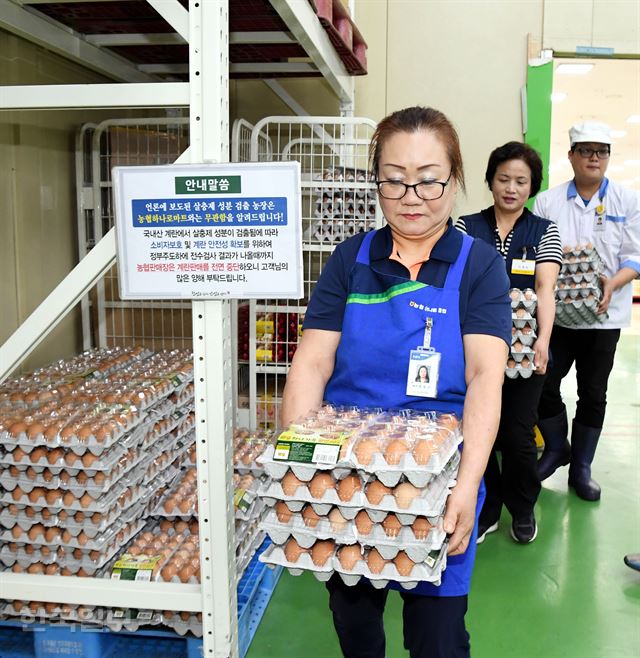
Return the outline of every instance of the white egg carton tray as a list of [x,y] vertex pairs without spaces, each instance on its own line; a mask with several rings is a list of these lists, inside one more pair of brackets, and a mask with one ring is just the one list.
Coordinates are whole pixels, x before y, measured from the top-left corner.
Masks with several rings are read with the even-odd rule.
[[328,489],[320,500],[313,498],[306,486],[299,486],[295,496],[285,495],[279,482],[273,482],[264,489],[260,489],[260,495],[269,506],[274,506],[277,501],[281,500],[286,503],[289,509],[294,512],[300,511],[306,503],[310,504],[316,513],[321,516],[327,515],[333,506],[337,506],[343,516],[349,520],[353,519],[361,509],[366,509],[372,519],[376,522],[381,522],[388,512],[395,512],[403,525],[412,523],[416,516],[437,516],[441,514],[449,494],[449,487],[455,486],[455,481],[452,477],[452,473],[447,470],[439,475],[412,500],[408,507],[402,509],[398,504],[393,494],[384,495],[378,505],[371,504],[363,491],[356,492],[349,502],[340,500],[335,489]]
[[530,347],[523,345],[522,349],[518,351],[512,349],[509,356],[519,363],[526,357],[532,362],[535,354],[535,351]]
[[[82,456],[88,451],[97,456],[110,448],[119,441],[126,434],[132,431],[142,422],[144,416],[139,410],[128,420],[125,426],[119,425],[118,429],[100,441],[92,434],[85,439],[81,439],[74,435],[63,439],[58,435],[52,440],[47,440],[41,432],[32,439],[28,438],[26,432],[22,432],[15,437],[7,431],[0,432],[0,443],[6,447],[21,447],[26,453],[37,447],[60,448],[71,450],[76,454]],[[88,409],[86,417],[88,424],[91,419],[91,414]]]
[[236,554],[236,568],[237,580],[239,581],[249,565],[253,557],[258,549],[262,544],[266,536],[266,532],[259,530],[245,539],[242,543],[240,550]]
[[130,632],[136,632],[143,626],[159,626],[162,622],[162,615],[159,611],[154,610],[123,608],[110,608],[105,610],[105,616],[103,620],[103,625],[115,632],[120,632],[124,630]]
[[537,296],[534,290],[529,288],[525,289],[512,288],[509,292],[511,300],[511,307],[513,311],[517,310],[518,308],[522,308],[534,315],[537,305]]
[[599,273],[594,271],[586,272],[579,271],[575,273],[568,273],[560,274],[557,281],[558,287],[569,287],[571,283],[578,284],[585,282],[589,284],[593,287],[599,287]]
[[519,377],[526,379],[530,378],[534,374],[535,368],[533,365],[533,360],[529,368],[525,367],[520,363],[516,363],[516,366],[512,368],[506,367],[505,372],[506,376],[512,379]]
[[251,521],[260,517],[265,508],[265,501],[260,497],[256,496],[246,511],[235,507],[234,516],[235,520],[246,521]]
[[402,455],[397,465],[389,465],[381,452],[374,453],[370,464],[362,464],[354,452],[359,440],[354,441],[347,450],[347,459],[352,462],[359,472],[368,475],[375,475],[385,486],[394,487],[398,484],[403,476],[412,484],[419,488],[425,487],[440,473],[445,469],[451,460],[455,458],[458,447],[462,441],[462,436],[457,433],[452,432],[438,448],[437,452],[433,453],[426,464],[418,464],[410,451]]
[[91,558],[90,553],[97,549],[76,548],[71,550],[80,550],[82,554],[81,558],[74,557],[72,553],[63,550],[53,551],[47,555],[42,554],[41,545],[33,545],[36,550],[32,553],[27,553],[24,548],[27,544],[21,543],[18,551],[12,551],[7,543],[0,550],[0,561],[9,568],[17,562],[23,569],[34,563],[51,564],[55,562],[61,568],[67,568],[74,573],[83,568],[89,576],[100,577],[99,571],[115,556],[122,546],[140,531],[144,524],[143,520],[131,526],[131,530],[125,535],[123,539],[118,541],[114,539],[110,543],[105,545],[99,556],[95,559]]
[[[595,286],[579,286],[581,287],[569,288],[558,288],[556,291],[556,300],[563,302],[568,299],[575,301],[580,301],[599,302],[601,295],[601,291],[599,287]],[[593,300],[587,300],[589,295],[593,295]]]
[[[92,453],[88,451],[83,455],[79,455],[74,451],[60,447],[54,448],[43,448],[47,451],[46,456],[41,456],[36,462],[32,457],[35,446],[22,447],[13,446],[10,451],[0,451],[0,464],[7,466],[31,466],[37,471],[41,471],[47,468],[56,474],[63,470],[67,470],[72,474],[82,471],[88,474],[93,474],[97,471],[111,471],[115,469],[120,461],[132,447],[136,447],[140,443],[141,435],[136,430],[126,436],[114,446],[98,455]],[[15,453],[18,448],[25,453],[20,459],[16,458]]]
[[19,526],[24,532],[28,532],[33,525],[41,524],[46,528],[57,527],[68,532],[74,537],[83,532],[91,539],[106,532],[117,522],[128,522],[143,515],[144,511],[144,502],[140,501],[123,511],[116,507],[103,514],[97,523],[92,520],[91,515],[86,515],[83,520],[78,521],[64,510],[65,517],[60,519],[57,513],[51,514],[48,518],[44,518],[40,510],[34,511],[33,516],[27,516],[24,509],[17,514],[12,514],[7,507],[0,509],[0,532],[11,531],[15,526]]
[[528,333],[524,333],[521,329],[516,329],[512,334],[511,344],[513,345],[516,341],[520,341],[524,347],[531,347],[537,338],[536,332],[532,330]]
[[336,465],[319,463],[317,464],[310,464],[287,461],[274,460],[275,445],[268,445],[263,453],[257,460],[257,464],[263,468],[267,475],[275,480],[281,480],[290,468],[299,480],[306,482],[311,480],[317,471],[331,471],[336,479],[341,479],[352,472],[352,466],[343,459],[339,460]]
[[[183,619],[178,612],[164,611],[162,614],[162,618],[161,623],[175,631],[179,636],[185,636],[188,632],[199,638],[202,637],[202,623],[195,613],[189,613],[189,616],[187,620]],[[167,616],[165,612],[169,612],[171,616]]]
[[356,584],[363,578],[368,579],[375,588],[380,589],[384,588],[391,582],[397,582],[405,589],[413,589],[421,582],[429,582],[440,585],[442,571],[446,568],[446,551],[444,545],[432,567],[423,562],[415,565],[410,576],[401,576],[394,564],[390,563],[385,564],[381,572],[376,574],[369,569],[364,559],[357,562],[352,571],[346,571],[342,566],[336,554],[331,555],[322,567],[314,564],[310,553],[302,553],[296,562],[289,562],[285,555],[283,546],[271,545],[260,555],[259,560],[267,564],[283,566],[294,576],[300,575],[305,571],[311,571],[316,578],[322,582],[329,580],[334,573],[338,573],[347,586],[352,586]]
[[63,604],[55,603],[53,609],[46,610],[44,602],[39,602],[40,604],[34,613],[30,608],[27,602],[23,602],[22,609],[17,609],[14,605],[13,601],[9,601],[4,607],[0,607],[0,614],[13,617],[20,617],[21,622],[25,624],[34,623],[41,623],[46,620],[51,621],[55,620],[80,623],[85,624],[94,624],[101,626],[106,614],[104,608],[94,606],[90,606]]
[[585,299],[584,304],[580,301],[569,303],[560,303],[556,305],[555,323],[569,327],[578,326],[586,324],[593,324],[597,322],[601,322],[608,318],[608,313],[596,314],[597,305],[596,301],[588,302]]
[[331,523],[327,517],[322,517],[314,527],[306,525],[300,514],[293,514],[288,524],[278,521],[276,512],[272,508],[261,524],[275,545],[284,545],[289,537],[293,537],[302,548],[311,548],[316,541],[330,539],[341,545],[349,545],[357,543],[363,546],[376,547],[384,559],[392,559],[403,549],[414,562],[423,562],[430,552],[441,547],[446,538],[440,517],[430,519],[433,527],[424,539],[417,539],[410,525],[403,525],[395,536],[389,536],[381,523],[374,523],[370,532],[366,535],[359,532],[353,520],[343,524]]

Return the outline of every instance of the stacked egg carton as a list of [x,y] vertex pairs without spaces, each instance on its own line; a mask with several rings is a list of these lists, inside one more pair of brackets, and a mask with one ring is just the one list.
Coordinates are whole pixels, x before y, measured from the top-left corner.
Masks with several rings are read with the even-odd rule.
[[593,245],[587,244],[586,246],[564,247],[564,261],[556,285],[556,324],[566,327],[570,327],[601,322],[608,317],[607,313],[598,314],[597,309],[602,297],[602,285],[600,277],[603,271],[602,260]]
[[[460,456],[457,448],[461,440],[458,421],[454,415],[413,412],[372,412],[326,406],[305,421],[293,425],[277,439],[275,447],[268,447],[262,458],[266,472],[275,480],[260,490],[260,494],[271,508],[263,525],[274,544],[259,559],[270,564],[285,566],[295,576],[308,569],[321,581],[338,572],[346,584],[353,585],[365,576],[377,587],[385,587],[389,581],[398,581],[409,590],[422,581],[439,582],[446,563],[446,538],[442,525],[445,504],[456,477]],[[293,461],[294,452],[297,460],[311,454],[312,462]]]
[[266,533],[259,526],[266,512],[264,502],[258,497],[258,490],[267,479],[262,464],[257,461],[272,441],[273,435],[269,430],[250,430],[239,428],[234,431],[234,503],[236,526],[236,558],[238,581],[241,577],[255,553],[263,541]]
[[[172,446],[154,441],[154,426],[182,405],[183,427],[193,396],[191,355],[185,352],[164,352],[152,355],[144,350],[116,350],[90,352],[6,383],[0,390],[0,483],[4,491],[0,495],[0,562],[14,572],[86,576],[101,576],[110,558],[141,528],[154,492],[165,484],[171,460],[187,452],[188,440],[172,437]],[[79,606],[32,605],[41,616],[73,620]],[[17,609],[10,605],[7,614],[25,612],[22,603]]]
[[364,170],[342,167],[328,168],[315,179],[324,182],[322,186],[315,188],[314,214],[318,221],[312,222],[307,240],[322,243],[336,244],[358,233],[369,231],[375,227],[376,201],[375,189],[368,185],[373,180]]
[[527,379],[532,375],[535,368],[534,363],[534,351],[532,347],[537,337],[536,333],[537,325],[536,315],[537,303],[537,297],[535,291],[531,289],[521,290],[513,287],[509,292],[511,300],[512,314],[512,333],[511,346],[506,369],[506,376],[510,378],[522,377]]

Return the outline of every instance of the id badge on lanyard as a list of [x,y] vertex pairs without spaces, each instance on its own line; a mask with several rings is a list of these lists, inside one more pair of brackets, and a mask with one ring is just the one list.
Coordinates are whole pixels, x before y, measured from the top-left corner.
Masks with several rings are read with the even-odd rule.
[[528,275],[534,275],[535,271],[536,261],[527,259],[527,252],[526,248],[523,248],[523,252],[522,259],[512,259],[511,274]]
[[600,199],[600,204],[596,207],[595,212],[594,223],[593,228],[594,232],[604,232],[605,228],[605,207],[602,199]]
[[423,345],[410,351],[407,378],[406,394],[411,396],[431,398],[437,398],[439,371],[441,359],[441,354],[431,347],[431,335],[433,324],[432,318],[427,318],[426,322]]

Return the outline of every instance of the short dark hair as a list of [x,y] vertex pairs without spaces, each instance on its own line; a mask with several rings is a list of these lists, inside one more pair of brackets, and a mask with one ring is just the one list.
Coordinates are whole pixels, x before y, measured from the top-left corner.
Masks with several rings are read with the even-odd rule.
[[371,169],[374,177],[378,177],[378,165],[382,148],[387,139],[400,132],[412,133],[424,130],[432,131],[444,144],[451,166],[451,176],[464,192],[465,188],[464,170],[458,134],[450,120],[441,112],[433,108],[418,106],[414,106],[394,112],[380,121],[374,133],[370,146]]
[[530,146],[524,143],[515,141],[511,141],[493,150],[489,157],[485,175],[485,179],[490,190],[492,189],[492,182],[498,167],[505,162],[512,160],[521,160],[525,162],[529,168],[531,173],[531,187],[529,198],[533,197],[539,192],[543,178],[543,166],[541,158],[537,151]]

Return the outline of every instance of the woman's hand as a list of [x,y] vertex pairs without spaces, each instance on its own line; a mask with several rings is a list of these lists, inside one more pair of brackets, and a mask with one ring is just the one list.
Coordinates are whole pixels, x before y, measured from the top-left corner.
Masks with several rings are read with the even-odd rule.
[[547,369],[549,354],[549,342],[540,338],[533,344],[532,348],[535,352],[534,357],[534,363],[535,369],[534,374],[540,375],[544,375]]
[[477,498],[477,489],[467,488],[457,485],[452,491],[447,501],[444,519],[444,530],[449,536],[448,555],[456,555],[464,553],[468,547],[475,522],[475,517]]
[[602,297],[596,311],[598,315],[599,314],[605,313],[608,309],[611,299],[613,293],[615,289],[613,283],[612,279],[608,278],[603,275],[600,275],[600,279],[602,286]]

